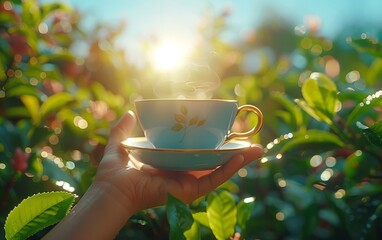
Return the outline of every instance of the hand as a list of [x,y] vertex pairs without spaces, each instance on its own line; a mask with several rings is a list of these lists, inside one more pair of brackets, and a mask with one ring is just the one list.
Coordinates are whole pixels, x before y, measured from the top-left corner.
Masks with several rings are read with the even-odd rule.
[[144,165],[140,169],[128,167],[130,161],[129,154],[121,144],[122,140],[126,139],[135,126],[136,120],[133,113],[129,111],[112,130],[108,144],[94,180],[92,184],[70,213],[46,235],[43,239],[94,239],[113,239],[131,216],[141,210],[165,204],[169,193],[186,203],[189,203],[201,196],[208,193],[233,176],[236,171],[263,155],[263,148],[259,145],[253,145],[240,155],[235,156],[222,166],[210,171],[188,172],[175,172],[153,169]]
[[253,145],[241,155],[234,156],[231,160],[222,166],[212,171],[187,172],[167,171],[163,171],[151,168],[145,165],[139,169],[133,168],[126,168],[130,160],[128,152],[121,146],[120,142],[126,139],[135,126],[136,120],[133,113],[129,111],[112,130],[108,144],[106,148],[104,157],[99,167],[95,182],[103,182],[119,190],[122,195],[130,202],[135,211],[141,210],[165,204],[166,202],[168,193],[181,200],[186,203],[189,203],[201,196],[210,192],[233,176],[239,169],[254,160],[262,156],[263,152],[263,148],[259,145]]

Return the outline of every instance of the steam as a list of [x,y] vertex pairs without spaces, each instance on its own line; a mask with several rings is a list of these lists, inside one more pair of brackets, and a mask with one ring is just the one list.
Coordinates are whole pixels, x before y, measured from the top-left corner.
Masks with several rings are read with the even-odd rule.
[[158,98],[177,98],[200,99],[207,99],[212,98],[214,91],[219,88],[220,84],[220,79],[217,73],[211,69],[211,67],[207,64],[187,64],[176,70],[170,71],[162,74],[160,78],[154,82],[153,87],[154,92]]

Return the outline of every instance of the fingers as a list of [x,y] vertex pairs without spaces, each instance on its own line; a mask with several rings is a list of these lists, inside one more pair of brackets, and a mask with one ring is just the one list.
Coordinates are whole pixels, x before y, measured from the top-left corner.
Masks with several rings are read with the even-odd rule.
[[122,147],[121,142],[126,139],[131,132],[135,126],[136,120],[134,113],[129,111],[123,116],[122,116],[115,126],[111,130],[110,136],[109,137],[109,141],[105,148],[105,152],[102,160],[103,166],[105,166],[110,163],[115,161],[119,161],[121,165],[128,162],[128,152]]
[[135,126],[136,120],[135,115],[132,111],[128,111],[117,123],[112,129],[109,137],[109,141],[108,146],[113,145],[120,144],[121,141],[125,140],[134,128]]
[[263,146],[256,144],[253,145],[241,154],[234,156],[231,160],[214,171],[210,174],[204,176],[199,179],[198,186],[198,195],[201,196],[206,194],[213,190],[232,177],[238,170],[256,159],[260,158],[263,154]]
[[244,165],[246,165],[253,161],[262,157],[264,153],[264,149],[262,145],[258,144],[252,144],[250,148],[247,149],[243,152],[244,160],[245,158]]
[[198,195],[201,196],[206,194],[210,192],[232,177],[234,173],[240,169],[243,166],[244,162],[244,156],[240,154],[235,156],[228,162],[217,169],[210,174],[204,176],[199,179],[198,184]]

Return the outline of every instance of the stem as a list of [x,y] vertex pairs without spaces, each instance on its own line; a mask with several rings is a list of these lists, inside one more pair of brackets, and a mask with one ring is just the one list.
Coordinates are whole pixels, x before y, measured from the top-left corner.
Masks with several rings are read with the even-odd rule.
[[343,142],[347,143],[349,140],[348,136],[346,136],[334,123],[330,125],[331,130],[341,138],[342,141],[343,139]]

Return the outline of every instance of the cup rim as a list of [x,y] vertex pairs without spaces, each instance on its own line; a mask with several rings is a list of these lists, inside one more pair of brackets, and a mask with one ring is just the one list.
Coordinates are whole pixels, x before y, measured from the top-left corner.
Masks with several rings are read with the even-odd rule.
[[152,98],[148,99],[141,99],[133,101],[136,103],[139,102],[154,102],[165,101],[174,102],[178,101],[187,102],[227,102],[236,103],[239,101],[232,99],[194,99],[170,98],[165,98],[155,99]]

